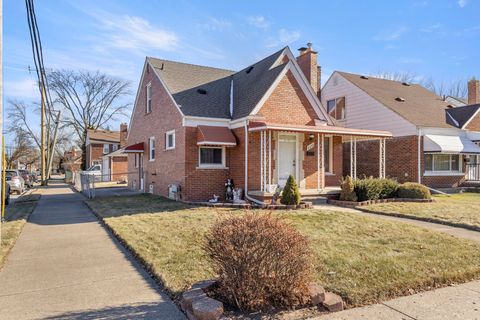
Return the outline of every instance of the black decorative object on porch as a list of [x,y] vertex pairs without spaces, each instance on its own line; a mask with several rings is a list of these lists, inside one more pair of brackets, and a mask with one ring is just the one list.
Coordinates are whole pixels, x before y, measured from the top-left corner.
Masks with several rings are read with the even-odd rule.
[[233,196],[233,191],[235,187],[233,180],[233,179],[228,178],[225,183],[226,191],[225,200],[229,202],[232,202],[234,197]]

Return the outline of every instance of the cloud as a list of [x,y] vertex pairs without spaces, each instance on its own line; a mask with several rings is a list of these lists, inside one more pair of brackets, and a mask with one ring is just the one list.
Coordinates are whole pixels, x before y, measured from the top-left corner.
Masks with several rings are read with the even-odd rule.
[[223,31],[231,28],[233,24],[229,21],[223,18],[219,18],[209,17],[207,22],[200,26],[208,30],[215,31]]
[[107,17],[103,17],[100,21],[107,32],[104,36],[105,36],[110,40],[110,44],[116,48],[142,51],[152,49],[171,51],[177,47],[179,41],[178,37],[174,32],[156,27],[151,25],[149,21],[140,17],[126,15],[128,16],[117,17],[113,16]]
[[253,26],[255,27],[264,29],[269,27],[270,26],[270,22],[263,16],[251,16],[247,18],[248,23]]
[[39,98],[40,95],[37,82],[34,80],[33,76],[17,80],[8,80],[4,82],[4,92],[5,96],[11,98],[32,99]]
[[460,8],[464,8],[467,4],[467,0],[459,0],[458,3],[458,4]]
[[399,39],[404,34],[408,31],[408,28],[404,26],[401,26],[394,29],[384,31],[379,33],[373,37],[373,40],[378,41],[395,41]]
[[440,23],[435,23],[437,24],[433,24],[420,29],[421,32],[428,33],[432,33],[440,29],[441,25]]
[[287,45],[299,39],[301,35],[299,31],[291,31],[284,28],[280,29],[275,37],[270,37],[267,41],[266,47],[268,48],[275,47],[282,45]]

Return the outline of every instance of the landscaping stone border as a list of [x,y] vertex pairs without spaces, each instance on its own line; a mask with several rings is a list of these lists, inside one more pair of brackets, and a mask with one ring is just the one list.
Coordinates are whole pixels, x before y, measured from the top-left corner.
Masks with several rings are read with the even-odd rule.
[[425,203],[429,203],[434,202],[434,199],[422,199],[402,198],[390,198],[386,199],[382,199],[362,201],[360,202],[349,201],[329,199],[328,198],[327,203],[330,204],[344,207],[355,208],[360,206],[364,206],[374,204],[394,202],[408,202]]
[[184,201],[178,201],[186,204],[193,205],[210,207],[221,208],[237,208],[250,209],[254,208],[257,209],[280,210],[308,209],[313,208],[313,202],[301,202],[299,205],[267,204],[262,205],[246,203],[234,203],[222,202],[214,203],[206,202]]

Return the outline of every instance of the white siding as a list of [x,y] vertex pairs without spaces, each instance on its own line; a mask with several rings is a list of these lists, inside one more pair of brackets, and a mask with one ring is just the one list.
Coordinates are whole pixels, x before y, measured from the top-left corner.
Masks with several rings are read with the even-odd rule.
[[323,106],[327,107],[327,101],[336,98],[346,96],[346,119],[342,124],[347,127],[360,129],[381,130],[391,131],[394,136],[401,136],[416,135],[417,131],[416,126],[403,118],[373,98],[365,92],[347,80],[339,74],[335,72],[326,84],[322,90],[321,96]]

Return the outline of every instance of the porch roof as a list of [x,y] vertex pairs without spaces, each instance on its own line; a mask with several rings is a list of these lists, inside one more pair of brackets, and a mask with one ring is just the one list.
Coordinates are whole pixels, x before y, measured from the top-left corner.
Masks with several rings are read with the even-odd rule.
[[209,145],[232,146],[236,146],[237,144],[236,139],[232,132],[228,127],[211,126],[207,126],[199,125],[197,133],[197,145]]
[[136,144],[130,145],[124,148],[123,152],[126,153],[143,153],[144,151],[144,143],[142,142]]
[[261,121],[251,121],[249,124],[249,131],[253,132],[258,131],[263,131],[267,130],[280,131],[303,132],[310,133],[318,133],[331,134],[345,136],[354,136],[376,138],[381,138],[392,137],[392,133],[387,131],[383,131],[360,129],[348,128],[335,126],[325,125],[312,126],[306,125],[299,125],[283,124],[273,123]]
[[439,153],[462,154],[480,154],[480,147],[472,141],[466,137],[458,136],[434,135],[425,135],[424,148],[424,152]]

